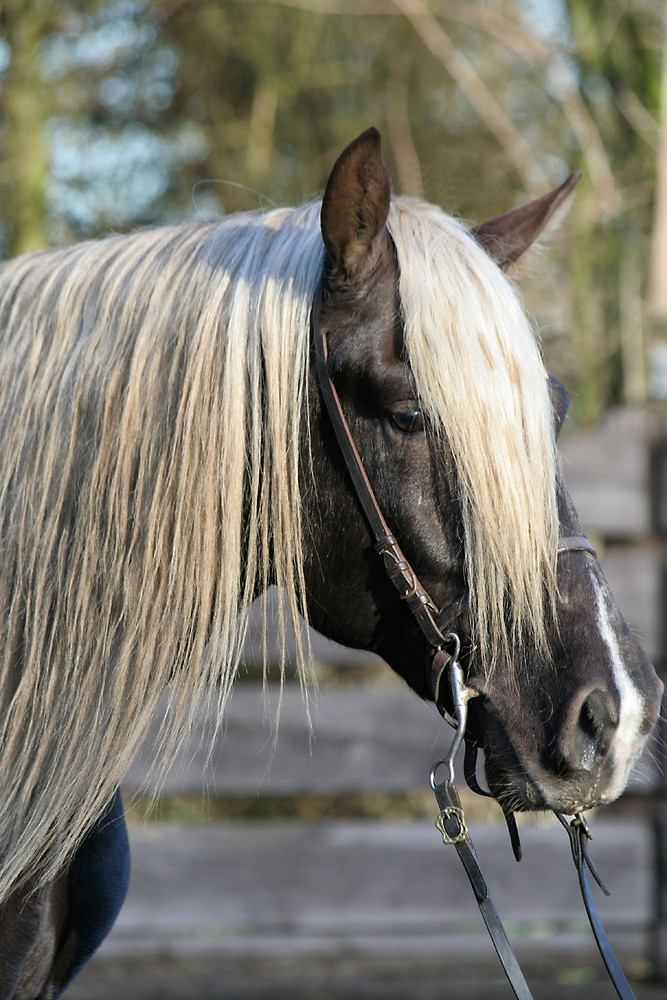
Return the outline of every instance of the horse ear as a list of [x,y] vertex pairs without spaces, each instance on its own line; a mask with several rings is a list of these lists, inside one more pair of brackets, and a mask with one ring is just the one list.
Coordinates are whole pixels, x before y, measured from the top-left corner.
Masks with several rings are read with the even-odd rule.
[[375,128],[368,128],[344,150],[334,165],[325,190],[321,212],[321,229],[325,246],[335,269],[348,277],[358,274],[360,267],[373,259],[371,252],[378,237],[384,232],[390,203],[391,189],[389,177],[382,155],[380,132]]
[[514,264],[531,245],[550,222],[556,221],[571,193],[582,175],[581,170],[571,174],[564,183],[547,195],[498,216],[472,229],[472,234],[491,256],[495,258],[501,268],[506,271]]
[[548,382],[549,392],[554,413],[555,436],[558,437],[562,428],[566,415],[569,403],[569,398],[566,389],[560,380],[550,372],[548,374]]

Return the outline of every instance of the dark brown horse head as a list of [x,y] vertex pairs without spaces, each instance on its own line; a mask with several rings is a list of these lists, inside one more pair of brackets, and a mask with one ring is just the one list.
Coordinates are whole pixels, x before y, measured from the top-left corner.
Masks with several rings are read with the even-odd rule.
[[[447,606],[469,590],[469,606],[451,626],[460,638],[468,683],[478,696],[470,702],[469,737],[484,747],[488,782],[506,809],[552,809],[570,813],[618,797],[658,715],[662,686],[614,602],[595,555],[579,548],[557,554],[560,538],[582,534],[560,473],[554,441],[564,415],[566,396],[558,381],[546,377],[526,318],[505,274],[563,205],[577,180],[575,174],[553,193],[469,231],[434,208],[404,198],[392,202],[377,130],[369,129],[345,150],[332,170],[320,215],[326,258],[320,326],[328,342],[328,368],[377,502],[415,573],[437,607]],[[387,580],[313,377],[309,399],[313,470],[306,508],[314,544],[306,564],[311,618],[315,626],[344,644],[376,651],[423,697],[431,696],[424,666],[425,641],[410,612]]]

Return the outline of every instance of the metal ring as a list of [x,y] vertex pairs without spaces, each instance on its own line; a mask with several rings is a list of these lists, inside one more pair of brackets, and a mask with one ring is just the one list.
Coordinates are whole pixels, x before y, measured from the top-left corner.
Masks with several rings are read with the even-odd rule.
[[454,652],[450,654],[453,661],[457,661],[459,657],[461,646],[461,642],[459,636],[454,632],[448,632],[443,637],[444,643],[453,642],[454,646]]
[[[403,600],[407,600],[414,596],[417,592],[417,578],[415,573],[410,566],[410,571],[412,578],[412,584],[409,588],[405,593],[401,593],[400,595]],[[407,578],[406,581],[407,584]]]
[[432,790],[435,791],[437,785],[436,778],[436,774],[441,765],[445,765],[449,766],[449,762],[446,758],[442,758],[436,761],[435,761],[431,768],[429,775],[429,783]]

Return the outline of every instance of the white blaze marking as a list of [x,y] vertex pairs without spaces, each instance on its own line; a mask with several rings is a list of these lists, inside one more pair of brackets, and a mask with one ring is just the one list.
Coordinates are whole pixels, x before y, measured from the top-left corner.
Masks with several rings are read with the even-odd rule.
[[612,799],[619,795],[625,786],[630,770],[637,758],[641,745],[639,735],[644,713],[643,701],[639,692],[633,683],[624,665],[617,638],[610,620],[605,594],[596,577],[591,572],[591,577],[597,598],[599,632],[609,650],[614,680],[620,696],[620,715],[618,728],[612,744],[616,753],[616,777],[606,791],[605,798]]

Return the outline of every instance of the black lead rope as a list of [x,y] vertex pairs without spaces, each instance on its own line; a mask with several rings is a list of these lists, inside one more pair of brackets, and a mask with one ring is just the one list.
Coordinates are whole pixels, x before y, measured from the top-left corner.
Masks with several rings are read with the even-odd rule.
[[460,802],[454,785],[444,782],[433,786],[440,810],[436,824],[442,835],[444,843],[454,845],[468,877],[482,917],[499,959],[515,995],[520,1000],[534,1000],[505,931],[502,922],[489,891],[485,877],[477,858],[473,844],[469,836]]
[[[517,1000],[534,1000],[491,896],[486,879],[471,841],[460,800],[454,781],[454,761],[464,738],[467,718],[467,700],[469,696],[458,659],[459,639],[454,633],[447,638],[456,642],[447,668],[457,729],[447,757],[436,762],[430,771],[430,782],[440,809],[436,824],[445,845],[454,845],[468,877],[483,920],[509,983]],[[609,892],[590,859],[588,845],[592,837],[587,823],[582,814],[577,814],[570,822],[563,814],[554,813],[568,834],[585,908],[599,951],[618,996],[623,1000],[637,1000],[617,960],[603,926],[594,902],[587,874],[587,868],[604,893],[609,896]],[[482,794],[489,794],[479,787],[474,776],[474,754],[468,757],[465,776],[472,779],[472,788]],[[514,841],[515,824],[511,824],[507,816],[515,856],[519,861],[518,832]],[[447,771],[444,780],[437,782],[436,777],[442,767]]]
[[[456,732],[447,757],[434,763],[430,773],[430,782],[440,809],[436,824],[445,844],[454,846],[466,872],[482,917],[501,964],[517,1000],[534,1000],[494,903],[483,871],[470,838],[459,796],[454,781],[454,761],[464,738],[467,719],[467,699],[469,695],[458,659],[460,644],[457,636],[453,633],[451,637],[455,640],[454,650],[447,666],[453,706],[453,715],[457,724]],[[436,781],[437,773],[442,767],[447,772],[443,781]]]
[[594,902],[587,874],[587,868],[604,893],[610,895],[609,891],[600,878],[589,856],[588,845],[592,837],[584,817],[578,813],[569,823],[562,814],[556,813],[558,819],[568,832],[575,866],[577,870],[583,900],[591,927],[602,958],[617,993],[621,1000],[637,1000],[621,968],[612,948]]

